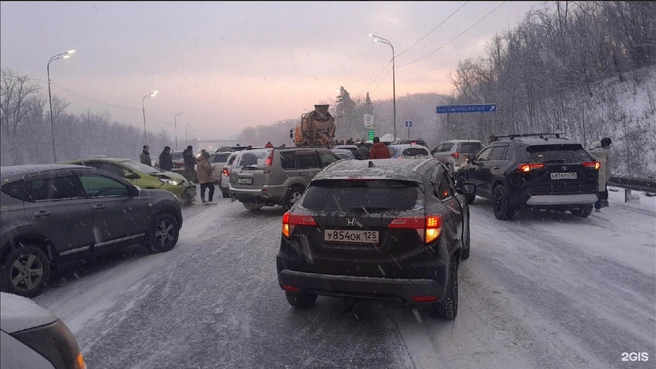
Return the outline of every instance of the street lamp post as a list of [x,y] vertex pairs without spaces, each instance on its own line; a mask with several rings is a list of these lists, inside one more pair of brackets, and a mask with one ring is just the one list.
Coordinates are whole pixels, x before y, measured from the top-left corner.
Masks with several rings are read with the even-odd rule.
[[75,50],[69,50],[69,51],[62,53],[56,55],[50,58],[47,64],[48,91],[49,99],[49,105],[51,126],[52,142],[52,147],[54,163],[58,162],[57,161],[56,152],[54,122],[53,115],[53,111],[51,97],[51,83],[49,69],[50,63],[56,60],[69,58],[71,54],[75,53]]
[[156,90],[144,96],[142,100],[142,107],[144,126],[144,135],[145,145],[147,145],[148,144],[147,139],[146,120],[145,111],[145,99],[149,97],[153,97],[159,92]]
[[176,114],[175,114],[174,118],[175,124],[175,146],[176,152],[178,149],[177,130],[177,116],[183,114],[184,112],[184,110],[180,112]]
[[186,127],[186,145],[188,146],[189,137],[188,136],[188,127],[192,125],[193,123],[194,122],[187,124]]
[[396,109],[395,86],[395,53],[394,48],[391,42],[384,38],[371,34],[369,36],[374,38],[374,42],[380,42],[386,44],[390,46],[392,50],[393,77],[393,116],[394,121],[393,124],[394,136],[394,140],[396,140]]

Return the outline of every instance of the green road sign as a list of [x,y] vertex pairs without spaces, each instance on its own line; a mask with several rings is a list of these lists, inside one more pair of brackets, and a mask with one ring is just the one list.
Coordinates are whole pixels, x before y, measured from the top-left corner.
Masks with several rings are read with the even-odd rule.
[[373,140],[374,136],[374,132],[373,130],[369,130],[368,132],[369,140]]

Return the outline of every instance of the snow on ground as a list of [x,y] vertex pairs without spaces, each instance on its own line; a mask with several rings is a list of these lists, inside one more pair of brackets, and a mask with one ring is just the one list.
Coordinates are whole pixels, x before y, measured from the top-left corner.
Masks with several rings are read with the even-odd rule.
[[651,360],[656,359],[656,215],[653,211],[653,198],[623,204],[623,193],[610,192],[610,207],[585,219],[562,213],[521,213],[511,221],[498,221],[492,214],[490,202],[479,197],[471,207],[472,255],[460,266],[459,309],[457,320],[450,322],[432,319],[423,309],[414,309],[387,302],[320,297],[315,308],[297,311],[289,307],[277,283],[275,257],[279,247],[281,208],[266,208],[258,212],[247,212],[240,203],[221,198],[216,206],[195,205],[184,210],[185,221],[178,245],[170,252],[153,256],[139,248],[122,251],[106,262],[88,263],[83,269],[64,273],[65,280],[35,299],[71,327],[91,368],[424,368],[652,368],[651,363],[622,363],[621,352],[648,352]]

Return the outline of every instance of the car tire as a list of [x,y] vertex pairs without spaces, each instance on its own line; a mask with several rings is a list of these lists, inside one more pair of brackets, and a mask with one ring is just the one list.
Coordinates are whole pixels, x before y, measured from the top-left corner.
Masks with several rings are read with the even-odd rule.
[[[19,245],[19,246],[10,251],[2,266],[2,285],[4,290],[10,293],[29,298],[32,298],[40,294],[46,286],[50,275],[50,263],[46,254],[41,248],[33,245]],[[25,269],[29,268],[29,272]]]
[[225,198],[229,198],[230,196],[228,191],[223,191],[222,189],[222,197]]
[[311,307],[315,302],[317,298],[317,295],[308,293],[298,292],[291,292],[285,291],[286,297],[288,302],[292,307],[300,309],[305,309]]
[[178,240],[180,227],[179,223],[175,217],[168,213],[159,213],[154,218],[151,226],[149,238],[147,246],[151,253],[158,253],[167,252],[174,248]]
[[583,218],[587,218],[591,214],[593,210],[593,206],[591,205],[587,206],[586,206],[582,209],[574,209],[570,211],[572,215],[578,216]]
[[305,189],[301,186],[297,185],[290,187],[285,196],[282,205],[285,211],[288,211],[298,200],[303,193]]
[[469,205],[473,203],[475,201],[476,195],[463,195],[467,204]]
[[509,220],[513,217],[514,213],[514,209],[509,201],[507,192],[504,186],[500,184],[495,187],[493,193],[493,211],[496,218],[500,220]]
[[449,277],[445,296],[443,300],[436,303],[431,304],[431,314],[440,319],[453,320],[457,317],[458,301],[458,263],[457,258],[453,254],[449,266]]
[[463,249],[461,253],[461,259],[464,260],[468,259],[470,256],[471,241],[470,236],[470,226],[469,221],[466,226],[466,235],[463,244]]
[[263,205],[255,203],[243,203],[244,206],[247,210],[252,211],[256,211],[260,210],[263,206]]

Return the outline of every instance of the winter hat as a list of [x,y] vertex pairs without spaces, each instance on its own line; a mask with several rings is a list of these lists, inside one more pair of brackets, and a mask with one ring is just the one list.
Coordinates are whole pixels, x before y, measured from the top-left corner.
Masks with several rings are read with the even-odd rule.
[[602,147],[606,147],[611,145],[612,141],[611,138],[606,137],[601,139],[601,143]]

